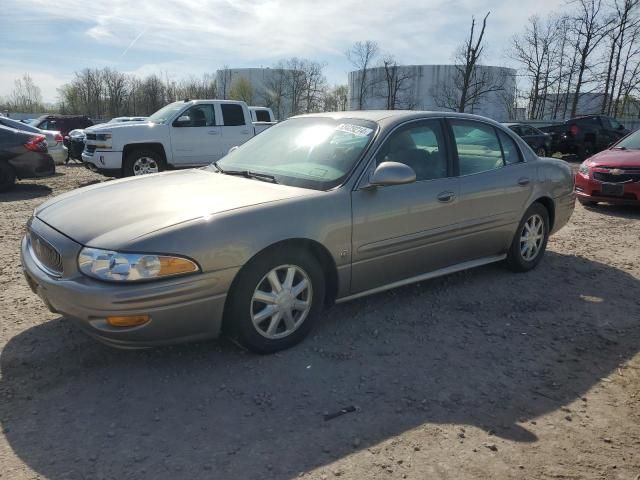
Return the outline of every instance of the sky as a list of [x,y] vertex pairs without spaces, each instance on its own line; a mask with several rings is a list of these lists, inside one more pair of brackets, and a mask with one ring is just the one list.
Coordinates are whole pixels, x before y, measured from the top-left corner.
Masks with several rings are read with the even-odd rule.
[[531,15],[557,11],[565,5],[565,0],[538,0],[531,2],[507,0],[56,0],[2,0],[0,14],[0,96],[9,95],[16,78],[28,72],[40,87],[45,102],[57,101],[57,88],[73,78],[73,73],[87,67],[96,68],[109,67],[125,72],[141,75],[155,73],[177,80],[186,76],[213,72],[227,64],[230,68],[272,66],[280,60],[296,56],[326,63],[325,73],[330,84],[346,83],[348,71],[353,70],[345,57],[345,51],[357,40],[375,40],[384,52],[393,54],[401,64],[434,64],[451,63],[455,49],[467,35],[472,15],[480,18],[490,11],[486,35],[486,56],[483,63],[494,65],[511,65],[505,53],[511,37],[523,29]]

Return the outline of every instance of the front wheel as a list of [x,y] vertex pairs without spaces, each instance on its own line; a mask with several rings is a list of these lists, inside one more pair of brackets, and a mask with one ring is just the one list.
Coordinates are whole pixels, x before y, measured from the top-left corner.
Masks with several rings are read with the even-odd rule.
[[241,271],[230,295],[228,308],[225,314],[225,330],[242,346],[256,353],[271,353],[291,347],[305,338],[316,322],[322,310],[325,293],[325,281],[322,269],[314,258],[300,249],[268,251],[252,261]]
[[547,210],[541,203],[534,203],[527,211],[523,217],[518,227],[507,256],[507,264],[513,271],[520,272],[528,271],[536,267],[541,260],[545,252],[549,234],[549,215]]
[[138,176],[156,173],[160,172],[164,170],[164,160],[160,154],[154,150],[142,149],[138,149],[127,154],[124,164],[123,170],[124,176]]

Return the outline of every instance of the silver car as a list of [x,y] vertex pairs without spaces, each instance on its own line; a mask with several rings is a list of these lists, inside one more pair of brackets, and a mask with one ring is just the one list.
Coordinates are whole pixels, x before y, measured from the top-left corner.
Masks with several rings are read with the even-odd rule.
[[56,165],[61,165],[65,163],[68,157],[68,150],[64,143],[62,135],[59,131],[51,130],[43,130],[27,124],[5,117],[0,116],[0,125],[26,132],[40,134],[46,136],[48,154],[52,157]]
[[290,347],[305,337],[317,321],[324,306],[501,260],[514,271],[529,271],[542,260],[549,235],[566,225],[575,204],[571,168],[562,160],[539,158],[520,138],[496,122],[472,115],[429,112],[364,111],[317,114],[295,117],[274,126],[208,167],[119,180],[82,188],[51,199],[35,211],[22,244],[22,262],[29,285],[53,311],[62,314],[97,339],[114,346],[138,347],[211,338],[224,332],[252,351],[267,353]]

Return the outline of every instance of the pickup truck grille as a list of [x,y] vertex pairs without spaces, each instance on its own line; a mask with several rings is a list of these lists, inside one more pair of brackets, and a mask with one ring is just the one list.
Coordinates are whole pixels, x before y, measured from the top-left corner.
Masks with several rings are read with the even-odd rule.
[[86,133],[86,140],[96,140],[96,134],[92,133]]
[[95,152],[96,148],[96,146],[94,145],[85,145],[85,151],[90,154],[92,154]]
[[62,257],[57,250],[41,237],[33,232],[29,231],[29,248],[32,255],[38,264],[47,272],[54,276],[61,276],[63,272],[63,264]]
[[634,168],[630,168],[624,169],[620,168],[621,173],[612,173],[613,168],[609,168],[610,172],[599,172],[597,171],[593,173],[593,178],[598,181],[610,183],[617,183],[640,182],[640,169]]

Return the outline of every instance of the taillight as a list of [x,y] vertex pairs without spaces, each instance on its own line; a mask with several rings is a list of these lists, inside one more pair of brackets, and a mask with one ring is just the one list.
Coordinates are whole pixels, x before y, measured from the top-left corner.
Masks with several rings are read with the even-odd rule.
[[574,137],[578,135],[579,131],[579,129],[577,125],[573,124],[569,129],[569,133]]
[[60,133],[56,133],[58,134],[55,134],[54,139],[56,142],[57,143],[63,142],[63,137]]
[[46,152],[47,150],[46,137],[42,135],[38,135],[31,138],[24,146],[26,148],[31,151],[42,152]]

